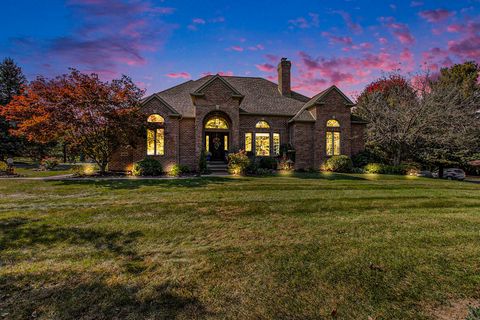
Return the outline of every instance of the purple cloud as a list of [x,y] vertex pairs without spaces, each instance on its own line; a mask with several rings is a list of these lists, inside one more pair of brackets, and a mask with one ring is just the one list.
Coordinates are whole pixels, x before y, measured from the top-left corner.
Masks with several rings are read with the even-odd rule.
[[445,9],[436,9],[434,10],[429,10],[421,11],[419,14],[421,17],[429,22],[435,23],[444,20],[453,15],[453,13]]

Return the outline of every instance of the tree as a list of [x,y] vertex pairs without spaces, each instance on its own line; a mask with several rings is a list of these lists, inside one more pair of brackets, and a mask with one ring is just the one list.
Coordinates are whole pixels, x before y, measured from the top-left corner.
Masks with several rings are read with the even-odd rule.
[[357,106],[354,112],[369,122],[367,129],[367,143],[378,147],[385,152],[390,161],[397,166],[405,156],[418,143],[419,135],[427,129],[427,119],[428,111],[420,104],[414,88],[410,84],[408,80],[399,74],[392,74],[392,75],[380,78],[367,86],[357,100]]
[[[20,94],[23,87],[27,82],[25,77],[22,72],[21,68],[17,66],[11,58],[5,58],[0,64],[0,112],[16,95]],[[4,117],[0,116],[0,161],[4,161],[7,156],[17,154],[22,144],[20,139],[9,134],[9,131],[13,124],[6,120]]]
[[143,118],[139,112],[140,100],[144,92],[135,85],[130,78],[123,76],[119,79],[108,82],[102,82],[96,74],[84,74],[73,68],[70,73],[49,80],[40,77],[30,83],[24,94],[16,97],[4,110],[4,114],[8,119],[17,122],[17,127],[12,130],[13,134],[26,137],[28,141],[45,143],[56,140],[61,140],[76,148],[97,163],[100,168],[101,173],[104,173],[113,153],[119,146],[127,144],[134,144],[143,127]]

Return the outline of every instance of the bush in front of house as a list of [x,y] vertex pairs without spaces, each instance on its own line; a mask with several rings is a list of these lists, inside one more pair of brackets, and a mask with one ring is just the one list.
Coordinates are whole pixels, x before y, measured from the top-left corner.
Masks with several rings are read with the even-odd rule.
[[281,158],[278,164],[278,169],[281,170],[285,171],[289,171],[293,170],[294,166],[294,162],[290,159],[284,154]]
[[276,170],[278,166],[278,163],[276,158],[272,157],[261,157],[257,158],[258,163],[258,167],[263,169]]
[[52,157],[48,157],[41,160],[40,165],[46,169],[47,170],[51,170],[55,168],[59,164],[59,160],[56,158]]
[[333,156],[326,160],[322,167],[322,171],[327,171],[336,172],[347,173],[352,171],[353,165],[352,161],[348,156],[344,155],[340,155],[338,156]]
[[415,175],[420,170],[420,166],[414,163],[398,165],[396,166],[392,165],[388,165],[377,163],[368,163],[364,168],[365,173],[376,174],[380,174],[403,175],[408,174]]
[[199,163],[199,167],[200,173],[206,173],[208,171],[207,162],[207,158],[206,151],[204,150],[202,150],[200,156]]
[[179,164],[175,164],[172,168],[169,173],[169,175],[177,177],[183,174],[190,173],[190,169],[188,166]]
[[0,172],[6,172],[8,167],[7,163],[6,163],[2,161],[0,161]]
[[147,158],[135,163],[132,170],[132,175],[137,176],[156,176],[161,175],[163,174],[163,170],[162,166],[160,162],[152,158]]
[[251,162],[247,155],[245,151],[241,150],[237,153],[232,153],[228,155],[228,167],[229,173],[237,175],[242,175],[246,173],[246,170],[249,166]]

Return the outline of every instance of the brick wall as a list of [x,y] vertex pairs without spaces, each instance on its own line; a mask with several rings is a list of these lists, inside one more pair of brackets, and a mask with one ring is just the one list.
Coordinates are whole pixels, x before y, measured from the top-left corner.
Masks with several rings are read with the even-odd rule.
[[365,125],[363,124],[352,124],[351,127],[351,156],[355,155],[364,150],[365,146]]
[[313,168],[314,160],[314,156],[313,141],[314,123],[310,122],[296,122],[291,125],[291,135],[290,140],[296,152],[295,159],[295,170],[304,169],[308,169]]
[[199,158],[196,158],[195,151],[195,118],[185,118],[180,120],[180,146],[179,162],[182,164],[187,166],[191,169],[196,169],[198,162]]

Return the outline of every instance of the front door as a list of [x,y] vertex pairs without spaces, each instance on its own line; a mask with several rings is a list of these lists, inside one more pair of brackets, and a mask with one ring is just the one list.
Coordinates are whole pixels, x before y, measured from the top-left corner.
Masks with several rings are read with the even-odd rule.
[[225,159],[225,151],[227,150],[228,140],[228,133],[220,132],[209,132],[208,134],[207,132],[209,146],[208,147],[209,151],[211,154],[211,160],[214,161],[224,161]]

